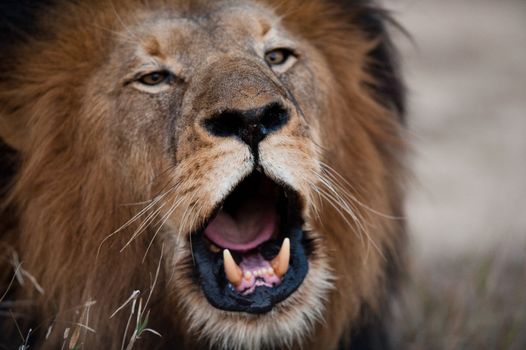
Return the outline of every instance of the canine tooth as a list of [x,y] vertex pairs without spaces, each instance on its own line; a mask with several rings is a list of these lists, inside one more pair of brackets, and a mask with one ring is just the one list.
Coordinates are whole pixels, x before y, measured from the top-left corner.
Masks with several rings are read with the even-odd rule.
[[286,273],[289,267],[290,255],[290,242],[289,238],[285,238],[278,254],[272,261],[271,264],[275,274],[279,277],[283,277]]
[[267,270],[267,274],[269,275],[273,275],[274,273],[274,271],[272,267],[268,267]]
[[242,270],[240,268],[236,263],[233,258],[229,250],[225,249],[223,252],[224,264],[224,268],[225,274],[228,280],[232,285],[237,286],[241,283],[243,276]]
[[252,276],[252,273],[249,271],[245,271],[244,276],[246,280],[250,280]]

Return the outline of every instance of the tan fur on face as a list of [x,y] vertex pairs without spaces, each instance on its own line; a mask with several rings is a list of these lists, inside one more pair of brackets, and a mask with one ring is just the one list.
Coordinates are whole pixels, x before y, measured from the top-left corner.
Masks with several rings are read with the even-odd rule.
[[[404,241],[401,201],[400,129],[392,112],[376,103],[367,84],[374,83],[367,72],[367,54],[377,44],[349,20],[354,15],[324,1],[200,1],[105,1],[60,5],[41,18],[43,31],[54,34],[18,47],[12,63],[6,66],[7,78],[0,82],[0,137],[18,151],[22,163],[4,204],[10,213],[16,213],[17,223],[9,232],[0,232],[0,242],[18,253],[25,269],[35,276],[46,292],[42,295],[28,286],[16,289],[16,299],[34,301],[34,307],[19,310],[30,314],[45,328],[54,324],[48,340],[40,340],[42,348],[57,348],[66,327],[77,329],[86,348],[120,348],[130,312],[131,303],[110,318],[135,290],[140,290],[142,309],[150,311],[148,327],[160,332],[163,339],[145,333],[137,343],[140,348],[180,346],[249,349],[272,347],[336,348],[341,340],[365,321],[364,313],[379,314],[387,299],[388,263],[402,264],[401,247]],[[297,190],[304,205],[305,227],[314,244],[307,277],[296,293],[264,315],[225,312],[211,307],[192,277],[192,258],[189,234],[198,228],[230,191],[253,169],[255,159],[248,146],[236,139],[212,136],[202,125],[209,118],[227,109],[252,110],[276,101],[289,112],[289,121],[283,128],[264,139],[259,146],[259,166],[270,177]],[[293,45],[299,60],[285,73],[276,74],[262,61],[266,49]],[[134,75],[161,69],[173,71],[177,79],[170,86],[146,87],[135,82]],[[74,324],[85,324],[96,333]]]

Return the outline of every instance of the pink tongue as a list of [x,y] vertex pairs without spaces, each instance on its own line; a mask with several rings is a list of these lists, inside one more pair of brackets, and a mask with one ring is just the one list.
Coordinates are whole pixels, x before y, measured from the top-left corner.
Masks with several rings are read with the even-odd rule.
[[234,217],[222,210],[210,223],[205,229],[204,234],[213,242],[220,247],[238,251],[247,251],[255,248],[262,243],[270,239],[276,227],[276,213],[270,201],[261,198],[244,203],[242,207],[237,210]]

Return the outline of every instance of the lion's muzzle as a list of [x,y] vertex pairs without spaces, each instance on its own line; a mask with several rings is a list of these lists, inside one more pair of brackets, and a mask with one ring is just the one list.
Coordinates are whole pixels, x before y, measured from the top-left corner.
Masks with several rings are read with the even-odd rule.
[[184,101],[190,106],[185,117],[193,122],[185,123],[202,142],[202,148],[221,149],[222,156],[210,161],[224,169],[225,178],[212,180],[218,184],[237,172],[235,168],[222,164],[226,154],[239,151],[241,147],[248,148],[252,156],[250,160],[237,160],[245,163],[250,162],[252,170],[247,172],[213,205],[215,210],[204,220],[204,224],[191,235],[195,264],[196,280],[200,283],[205,296],[212,305],[222,310],[261,313],[270,311],[274,305],[286,299],[300,286],[308,271],[308,244],[303,231],[303,195],[277,173],[291,167],[280,160],[273,160],[268,151],[265,156],[263,144],[282,143],[273,149],[272,155],[281,157],[286,142],[291,143],[293,149],[297,148],[290,134],[300,126],[299,114],[285,89],[270,69],[259,62],[234,57],[217,61],[204,67],[194,80],[206,89],[190,89]]

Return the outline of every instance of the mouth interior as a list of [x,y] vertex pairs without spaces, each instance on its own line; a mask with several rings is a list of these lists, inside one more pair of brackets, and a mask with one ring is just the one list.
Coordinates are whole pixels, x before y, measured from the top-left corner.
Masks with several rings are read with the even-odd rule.
[[252,313],[261,313],[270,311],[275,304],[287,298],[299,287],[308,271],[308,242],[304,237],[302,229],[303,222],[298,194],[294,191],[278,184],[259,172],[255,171],[238,185],[227,197],[200,231],[192,235],[196,277],[208,301],[215,307],[230,311],[242,311]]
[[279,198],[278,188],[268,179],[257,176],[252,176],[246,181],[242,182],[226,200],[218,213],[207,226],[204,231],[205,236],[216,245],[233,251],[246,252],[251,250],[268,240],[277,232],[279,215],[277,206]]

